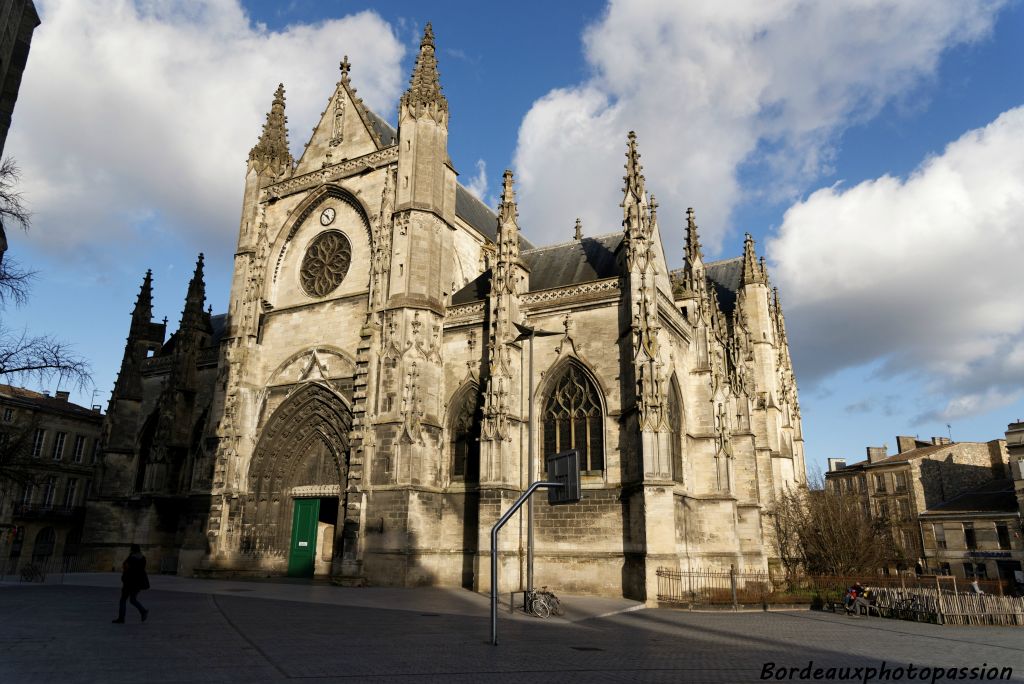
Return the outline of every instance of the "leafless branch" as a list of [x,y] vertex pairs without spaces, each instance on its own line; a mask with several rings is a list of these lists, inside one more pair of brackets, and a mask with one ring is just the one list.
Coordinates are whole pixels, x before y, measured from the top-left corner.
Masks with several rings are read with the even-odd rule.
[[42,382],[56,377],[60,384],[70,383],[79,390],[91,384],[90,366],[87,361],[75,354],[68,344],[50,336],[30,336],[24,330],[19,334],[14,334],[0,326],[0,379],[22,383],[30,378]]
[[21,306],[28,302],[29,286],[36,272],[22,269],[17,262],[9,258],[3,258],[0,262],[0,308],[11,302],[17,306]]
[[10,157],[4,157],[0,164],[0,225],[5,229],[13,224],[18,224],[23,230],[27,230],[31,223],[31,214],[24,202],[22,193],[15,189],[20,179],[21,172],[15,161]]

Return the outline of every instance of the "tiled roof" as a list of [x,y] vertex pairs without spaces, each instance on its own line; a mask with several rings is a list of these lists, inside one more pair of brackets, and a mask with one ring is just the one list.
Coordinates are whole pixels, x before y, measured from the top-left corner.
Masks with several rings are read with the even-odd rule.
[[0,397],[31,405],[35,408],[42,410],[98,420],[102,418],[100,413],[80,405],[61,399],[23,388],[0,384]]
[[1003,512],[1014,513],[1019,511],[1019,505],[1014,490],[1013,481],[1006,479],[996,479],[962,494],[950,500],[931,507],[921,515],[935,514],[966,513],[972,512],[979,513],[998,513]]
[[950,448],[955,445],[951,444],[932,445],[911,450],[889,456],[873,463],[866,461],[859,463],[867,467],[875,467],[900,463],[927,456]]

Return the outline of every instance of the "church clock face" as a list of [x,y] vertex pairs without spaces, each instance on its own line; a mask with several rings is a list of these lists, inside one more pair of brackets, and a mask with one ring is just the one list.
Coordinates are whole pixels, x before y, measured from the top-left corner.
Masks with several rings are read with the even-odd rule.
[[347,237],[339,231],[333,230],[321,233],[310,244],[303,259],[300,270],[300,277],[303,288],[311,297],[324,297],[338,287],[346,276],[351,260],[351,245]]
[[320,216],[320,221],[323,226],[327,226],[331,224],[334,220],[336,215],[335,208],[329,207],[324,209]]

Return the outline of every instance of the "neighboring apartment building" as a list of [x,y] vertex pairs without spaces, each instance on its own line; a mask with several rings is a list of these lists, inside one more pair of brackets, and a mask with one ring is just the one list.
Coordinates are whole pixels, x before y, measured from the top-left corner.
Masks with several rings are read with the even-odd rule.
[[0,384],[0,564],[8,572],[29,562],[46,563],[56,558],[76,556],[81,537],[85,501],[93,481],[102,417],[98,406],[91,409],[69,402],[67,392],[57,392],[55,396]]
[[1024,514],[1024,471],[1024,435],[1024,422],[1019,421],[1009,424],[1006,433],[1006,443],[1019,510]]
[[886,447],[867,447],[867,460],[847,465],[841,459],[830,459],[826,481],[832,490],[856,493],[862,497],[865,508],[874,516],[893,521],[895,542],[905,550],[908,557],[917,558],[916,569],[923,570],[925,566],[919,522],[921,514],[972,490],[1008,476],[1008,458],[1005,440],[955,443],[946,438],[937,437],[926,443],[913,437],[897,436],[898,454],[889,456]]
[[[1024,584],[1024,542],[1021,525],[1021,510],[1015,494],[1013,480],[1000,477],[928,509],[919,516],[927,572],[974,579],[997,579]],[[1019,466],[1014,476],[1020,477]]]

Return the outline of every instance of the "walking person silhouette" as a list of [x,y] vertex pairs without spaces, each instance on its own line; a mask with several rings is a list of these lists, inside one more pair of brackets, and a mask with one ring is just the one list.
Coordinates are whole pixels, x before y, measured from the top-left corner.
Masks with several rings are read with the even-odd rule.
[[129,556],[123,561],[122,586],[119,604],[119,615],[111,622],[121,624],[125,623],[126,602],[130,600],[131,604],[139,610],[142,622],[146,621],[149,612],[137,599],[139,592],[150,587],[146,569],[146,559],[138,544],[131,544]]

